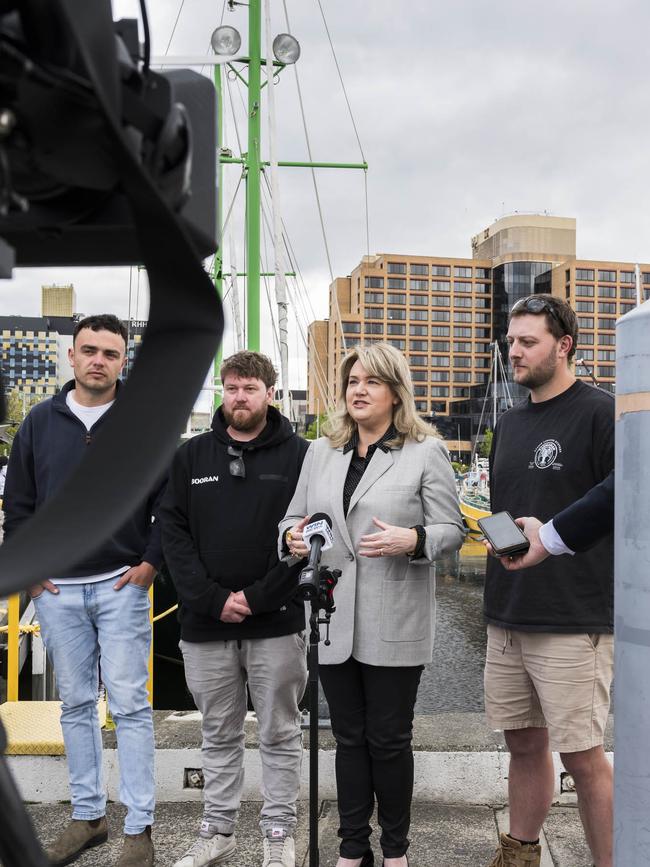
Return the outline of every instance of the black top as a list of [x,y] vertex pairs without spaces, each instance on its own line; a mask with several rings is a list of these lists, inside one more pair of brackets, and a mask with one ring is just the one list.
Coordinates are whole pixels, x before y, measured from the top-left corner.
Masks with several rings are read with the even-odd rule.
[[[269,407],[266,426],[256,439],[248,442],[234,441],[229,437],[222,410],[218,410],[213,419],[212,431],[195,437],[178,449],[173,462],[167,492],[161,509],[164,555],[179,596],[179,616],[182,639],[192,642],[270,637],[291,634],[304,628],[304,604],[294,596],[301,564],[290,567],[278,560],[277,547],[278,523],[283,518],[294,491],[307,447],[306,441],[295,434],[289,422],[273,407]],[[243,590],[252,613],[239,624],[222,622],[219,618],[230,592]],[[242,456],[246,476],[232,474],[231,465],[239,460],[227,451],[230,445]]]
[[[507,412],[500,418],[495,430],[490,458],[491,507],[494,512],[506,510],[514,517],[533,515],[543,521],[549,520],[605,478],[614,465],[614,399],[607,393],[577,380],[568,390],[550,400],[537,403],[527,400]],[[611,632],[613,628],[613,536],[609,534],[588,552],[549,558],[535,567],[513,572],[506,571],[496,558],[488,558],[483,612],[488,622],[510,629],[555,632]]]
[[[113,410],[112,406],[87,430],[83,422],[72,413],[66,402],[66,396],[76,386],[74,379],[66,384],[59,394],[36,405],[22,423],[13,443],[7,473],[3,504],[5,514],[4,531],[7,539],[35,512],[61,488],[93,443],[97,434]],[[83,577],[108,572],[124,566],[138,565],[144,560],[158,568],[162,559],[160,528],[157,522],[151,523],[164,489],[164,480],[151,493],[143,492],[142,502],[132,504],[132,510],[120,528],[110,535],[100,547],[67,570],[65,575],[52,577]],[[118,381],[117,399],[119,400],[120,385]],[[92,509],[92,498],[87,505]]]
[[553,518],[553,525],[567,547],[574,551],[584,551],[589,549],[604,536],[614,531],[614,494],[615,484],[614,469],[605,480],[591,489],[580,499],[562,511]]

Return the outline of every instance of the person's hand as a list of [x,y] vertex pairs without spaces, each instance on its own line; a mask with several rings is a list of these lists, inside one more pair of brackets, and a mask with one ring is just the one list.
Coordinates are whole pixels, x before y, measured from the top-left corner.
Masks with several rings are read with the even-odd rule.
[[[534,517],[521,517],[514,520],[528,538],[530,546],[527,552],[510,556],[499,557],[501,563],[506,570],[511,571],[527,568],[537,565],[550,556],[548,551],[544,547],[539,536],[539,529],[542,525],[541,521]],[[485,546],[490,554],[494,554],[491,546],[486,540]]]
[[231,592],[225,603],[220,616],[220,620],[226,623],[241,623],[251,613],[246,602],[243,603],[237,599],[239,593]]
[[29,588],[29,594],[32,599],[37,598],[47,591],[55,595],[59,594],[59,589],[53,582],[48,579],[44,580],[44,581]]
[[128,582],[149,589],[153,583],[156,573],[155,568],[150,564],[144,561],[137,566],[132,567],[122,574],[112,588],[117,591],[121,590]]
[[417,544],[417,532],[413,529],[388,524],[373,516],[373,521],[380,531],[362,536],[358,550],[358,554],[365,557],[400,556],[413,552]]
[[285,538],[290,554],[297,558],[303,558],[309,556],[309,548],[303,540],[303,531],[305,527],[309,522],[309,516],[306,516],[287,531]]
[[233,594],[235,600],[239,606],[246,609],[246,616],[252,615],[252,611],[251,611],[246,598],[244,590],[238,591]]

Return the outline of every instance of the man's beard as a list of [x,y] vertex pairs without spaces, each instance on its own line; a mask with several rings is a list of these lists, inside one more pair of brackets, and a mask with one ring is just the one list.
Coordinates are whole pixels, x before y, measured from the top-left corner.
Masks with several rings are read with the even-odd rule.
[[528,368],[523,378],[517,380],[518,384],[532,390],[545,385],[552,379],[557,369],[557,359],[553,348],[548,356],[534,368]]
[[[231,411],[227,410],[224,405],[223,409],[224,417],[228,425],[237,431],[246,432],[254,429],[266,420],[268,406],[264,406],[256,413],[247,411],[241,416],[242,410],[236,410]],[[236,414],[240,416],[235,418]]]

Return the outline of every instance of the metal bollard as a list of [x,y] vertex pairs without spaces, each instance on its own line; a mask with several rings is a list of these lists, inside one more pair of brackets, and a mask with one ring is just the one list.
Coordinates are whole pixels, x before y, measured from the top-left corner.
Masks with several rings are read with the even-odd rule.
[[19,701],[19,654],[20,624],[20,597],[18,593],[9,597],[8,602],[7,665],[7,701]]

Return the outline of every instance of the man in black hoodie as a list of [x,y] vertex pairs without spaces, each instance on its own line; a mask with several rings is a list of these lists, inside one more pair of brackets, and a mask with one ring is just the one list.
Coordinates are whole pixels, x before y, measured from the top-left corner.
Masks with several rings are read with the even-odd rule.
[[271,404],[277,375],[268,357],[246,350],[230,357],[222,363],[223,403],[213,418],[212,431],[195,437],[177,451],[161,513],[165,558],[178,592],[182,650],[187,684],[203,717],[204,816],[197,840],[174,867],[201,867],[225,862],[235,848],[234,830],[243,786],[244,722],[247,706],[246,683],[258,717],[264,800],[260,823],[264,846],[264,867],[295,867],[294,834],[302,748],[298,704],[307,684],[304,606],[295,596],[299,567],[279,562],[277,555],[277,527],[293,495],[308,443],[296,436],[289,422]]
[[[102,777],[102,744],[97,710],[98,660],[116,725],[120,766],[120,795],[127,808],[124,845],[117,867],[146,867],[154,862],[151,838],[154,804],[154,749],[152,714],[146,689],[151,638],[148,591],[162,558],[159,526],[151,520],[162,492],[162,485],[145,499],[106,542],[68,571],[30,589],[46,648],[55,672],[62,705],[62,724],[71,785],[72,821],[46,850],[51,865],[69,865],[86,849],[103,843],[107,839],[106,798]],[[75,376],[58,395],[35,406],[20,427],[13,444],[7,474],[4,500],[6,537],[10,536],[58,491],[93,443],[96,433],[101,429],[119,392],[119,377],[126,360],[126,328],[113,314],[86,317],[75,326],[69,360]],[[94,508],[90,491],[88,509]]]

